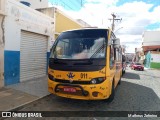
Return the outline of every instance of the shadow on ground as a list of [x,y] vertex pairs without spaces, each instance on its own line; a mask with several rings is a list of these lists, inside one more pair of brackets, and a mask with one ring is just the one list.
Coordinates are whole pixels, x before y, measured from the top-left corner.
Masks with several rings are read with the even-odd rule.
[[122,81],[121,85],[117,87],[116,92],[115,98],[113,102],[109,103],[104,101],[90,101],[80,100],[70,99],[54,96],[56,95],[49,95],[44,98],[43,98],[28,105],[18,110],[26,111],[30,110],[35,111],[78,111],[148,111],[156,111],[160,110],[160,100],[154,91],[150,88],[132,83],[124,81]]
[[123,76],[123,78],[130,79],[135,79],[140,80],[140,76],[138,74],[129,72],[126,72]]

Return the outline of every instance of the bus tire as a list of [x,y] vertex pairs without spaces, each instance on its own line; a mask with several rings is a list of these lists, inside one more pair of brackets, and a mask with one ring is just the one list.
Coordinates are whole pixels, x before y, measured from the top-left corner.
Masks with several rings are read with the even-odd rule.
[[113,81],[112,85],[112,89],[111,94],[107,100],[109,103],[113,101],[115,94],[114,81]]

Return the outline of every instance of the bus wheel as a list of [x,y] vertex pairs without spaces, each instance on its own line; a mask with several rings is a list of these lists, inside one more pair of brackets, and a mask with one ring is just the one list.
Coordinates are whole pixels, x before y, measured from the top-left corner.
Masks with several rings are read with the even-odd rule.
[[112,89],[110,97],[106,100],[109,102],[112,102],[114,98],[115,94],[114,81],[113,81],[112,85]]

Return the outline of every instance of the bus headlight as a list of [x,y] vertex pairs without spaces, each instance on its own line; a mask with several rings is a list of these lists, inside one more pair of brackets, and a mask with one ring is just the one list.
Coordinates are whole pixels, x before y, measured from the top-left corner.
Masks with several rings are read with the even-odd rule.
[[104,77],[100,77],[98,78],[94,78],[89,82],[92,84],[98,84],[103,82],[106,78]]
[[90,82],[92,83],[90,84],[96,84],[97,82],[97,80],[96,79],[92,79]]
[[53,81],[55,80],[54,76],[50,74],[48,74],[48,78]]

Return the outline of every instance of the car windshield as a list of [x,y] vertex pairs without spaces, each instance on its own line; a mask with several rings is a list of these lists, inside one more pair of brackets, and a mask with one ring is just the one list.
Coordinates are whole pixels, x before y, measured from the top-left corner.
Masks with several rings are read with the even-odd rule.
[[[92,36],[91,34],[85,35],[86,33],[83,34],[83,32],[78,35],[73,35],[76,33],[72,33],[72,37],[61,37],[59,38],[57,43],[51,54],[50,58],[65,59],[82,59],[99,58],[105,58],[106,49],[105,44],[106,44],[106,40],[105,36],[101,36],[101,34],[98,36],[97,34],[95,37],[94,33],[95,35],[94,31],[91,31],[93,35]],[[66,34],[68,34],[67,32]],[[71,34],[70,32],[69,34]]]
[[140,63],[136,63],[135,65],[142,65]]

